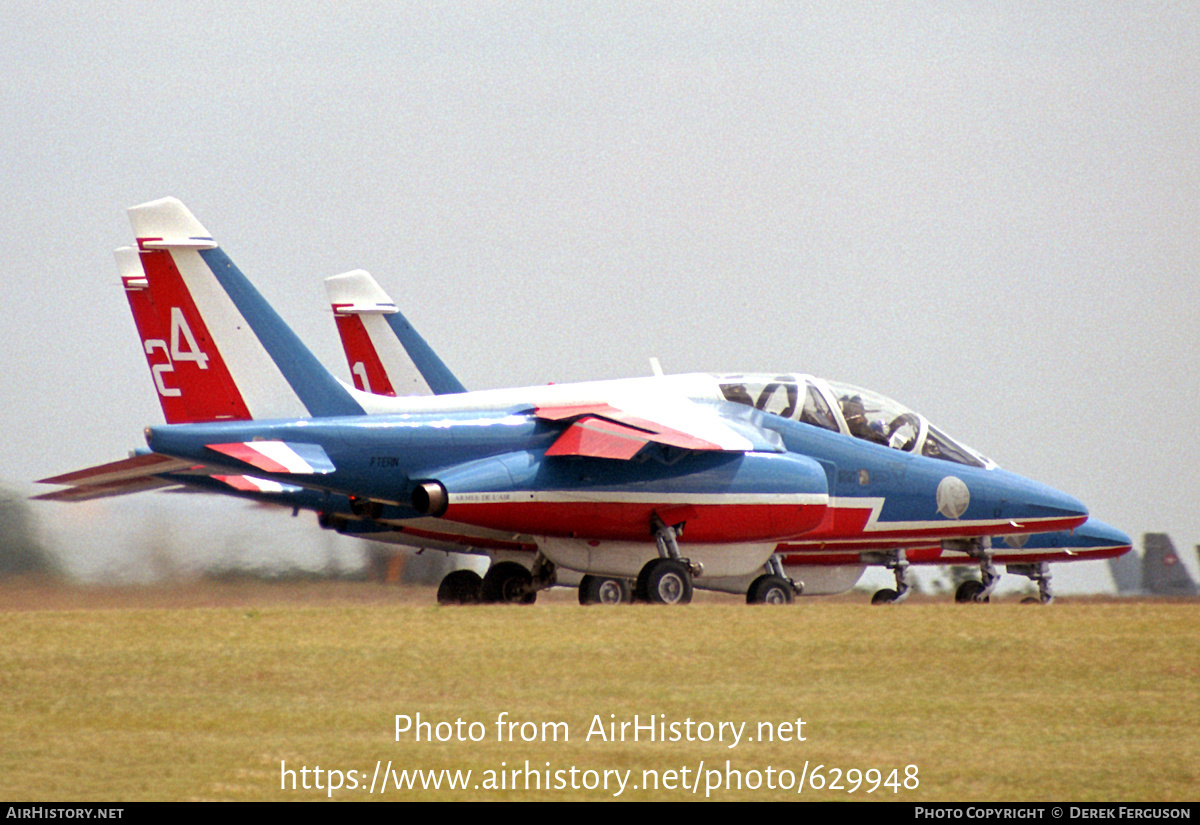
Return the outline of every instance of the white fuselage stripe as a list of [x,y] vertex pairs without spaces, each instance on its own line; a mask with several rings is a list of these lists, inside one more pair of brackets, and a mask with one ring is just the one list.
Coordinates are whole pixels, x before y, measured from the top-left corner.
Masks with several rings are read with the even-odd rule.
[[1022,519],[1019,523],[1014,525],[1011,519],[949,519],[910,521],[878,521],[885,501],[884,497],[830,497],[829,502],[830,509],[853,510],[870,509],[870,514],[863,528],[863,533],[904,530],[925,530],[961,526],[975,527],[980,526],[990,527],[995,526],[1012,525],[1012,530],[1007,531],[1014,534],[1039,532],[1035,527],[1041,523],[1062,521],[1063,516],[1057,516]]
[[545,503],[660,504],[710,506],[766,505],[775,506],[824,506],[827,502],[827,496],[820,494],[703,494],[677,493],[644,493],[620,491],[554,491],[523,490],[513,491],[449,493],[449,504],[486,503]]

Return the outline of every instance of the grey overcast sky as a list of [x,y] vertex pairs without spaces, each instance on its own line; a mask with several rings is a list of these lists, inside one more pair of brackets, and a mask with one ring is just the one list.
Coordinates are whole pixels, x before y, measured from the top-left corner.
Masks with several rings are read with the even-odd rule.
[[[1097,517],[1129,532],[1168,531],[1196,569],[1200,426],[1200,6],[1193,3],[396,3],[7,3],[0,7],[0,180],[7,195],[1,237],[6,261],[0,482],[31,495],[34,479],[123,456],[161,416],[110,252],[131,239],[124,208],[169,194],[182,198],[323,362],[348,379],[320,279],[357,266],[371,271],[468,387],[479,388],[647,374],[650,355],[671,371],[801,371],[866,386],[904,402],[1008,468],[1079,496]],[[36,504],[36,514],[77,571],[139,575],[161,531],[249,555],[279,539],[330,547],[315,528],[290,532],[241,502],[145,493],[123,501],[82,506]],[[1109,586],[1103,565],[1055,571],[1066,590]]]

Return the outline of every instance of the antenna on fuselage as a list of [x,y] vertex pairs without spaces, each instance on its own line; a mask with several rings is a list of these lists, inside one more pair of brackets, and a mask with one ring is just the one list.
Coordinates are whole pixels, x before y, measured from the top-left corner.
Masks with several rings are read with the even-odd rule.
[[658,359],[655,357],[650,357],[649,360],[652,372],[653,375],[657,377],[663,377],[664,374]]

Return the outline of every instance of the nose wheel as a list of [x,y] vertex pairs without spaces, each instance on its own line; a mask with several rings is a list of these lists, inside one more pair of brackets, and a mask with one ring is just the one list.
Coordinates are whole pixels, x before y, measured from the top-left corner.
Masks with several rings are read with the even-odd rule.
[[1046,605],[1051,604],[1054,598],[1050,582],[1052,577],[1048,563],[1043,562],[1031,564],[1023,564],[1019,565],[1013,564],[1006,565],[1007,572],[1027,577],[1038,585],[1039,593],[1038,597],[1029,597],[1022,600],[1022,604],[1041,604]]
[[990,538],[985,537],[981,539],[974,539],[968,542],[945,542],[944,547],[966,553],[978,562],[981,576],[981,581],[969,580],[961,583],[955,593],[955,601],[960,604],[973,603],[990,603],[990,596],[1001,579],[992,561]]
[[872,596],[872,605],[897,604],[903,601],[909,595],[910,585],[907,579],[907,571],[909,566],[904,549],[898,549],[884,554],[881,563],[889,569],[893,570],[896,583],[896,589],[881,589]]
[[984,594],[984,586],[981,581],[967,580],[960,584],[955,593],[955,602],[960,604],[975,603],[986,603],[990,601],[990,596]]

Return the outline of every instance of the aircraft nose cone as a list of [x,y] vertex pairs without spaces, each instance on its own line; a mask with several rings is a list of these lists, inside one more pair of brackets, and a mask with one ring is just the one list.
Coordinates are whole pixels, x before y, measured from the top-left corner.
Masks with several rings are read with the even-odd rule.
[[1040,497],[1031,502],[1031,508],[1045,510],[1048,514],[1086,518],[1090,515],[1087,507],[1079,500],[1065,493],[1049,488],[1045,488]]
[[1114,547],[1119,546],[1132,547],[1132,542],[1129,536],[1120,530],[1090,517],[1086,523],[1074,531],[1074,536],[1077,541],[1088,546],[1103,547]]
[[1023,478],[1018,484],[1024,493],[1016,495],[1016,500],[1021,502],[1018,508],[1017,521],[1029,520],[1029,526],[1034,527],[1042,524],[1046,530],[1059,530],[1075,528],[1085,523],[1089,515],[1087,507],[1075,497],[1041,484]]

